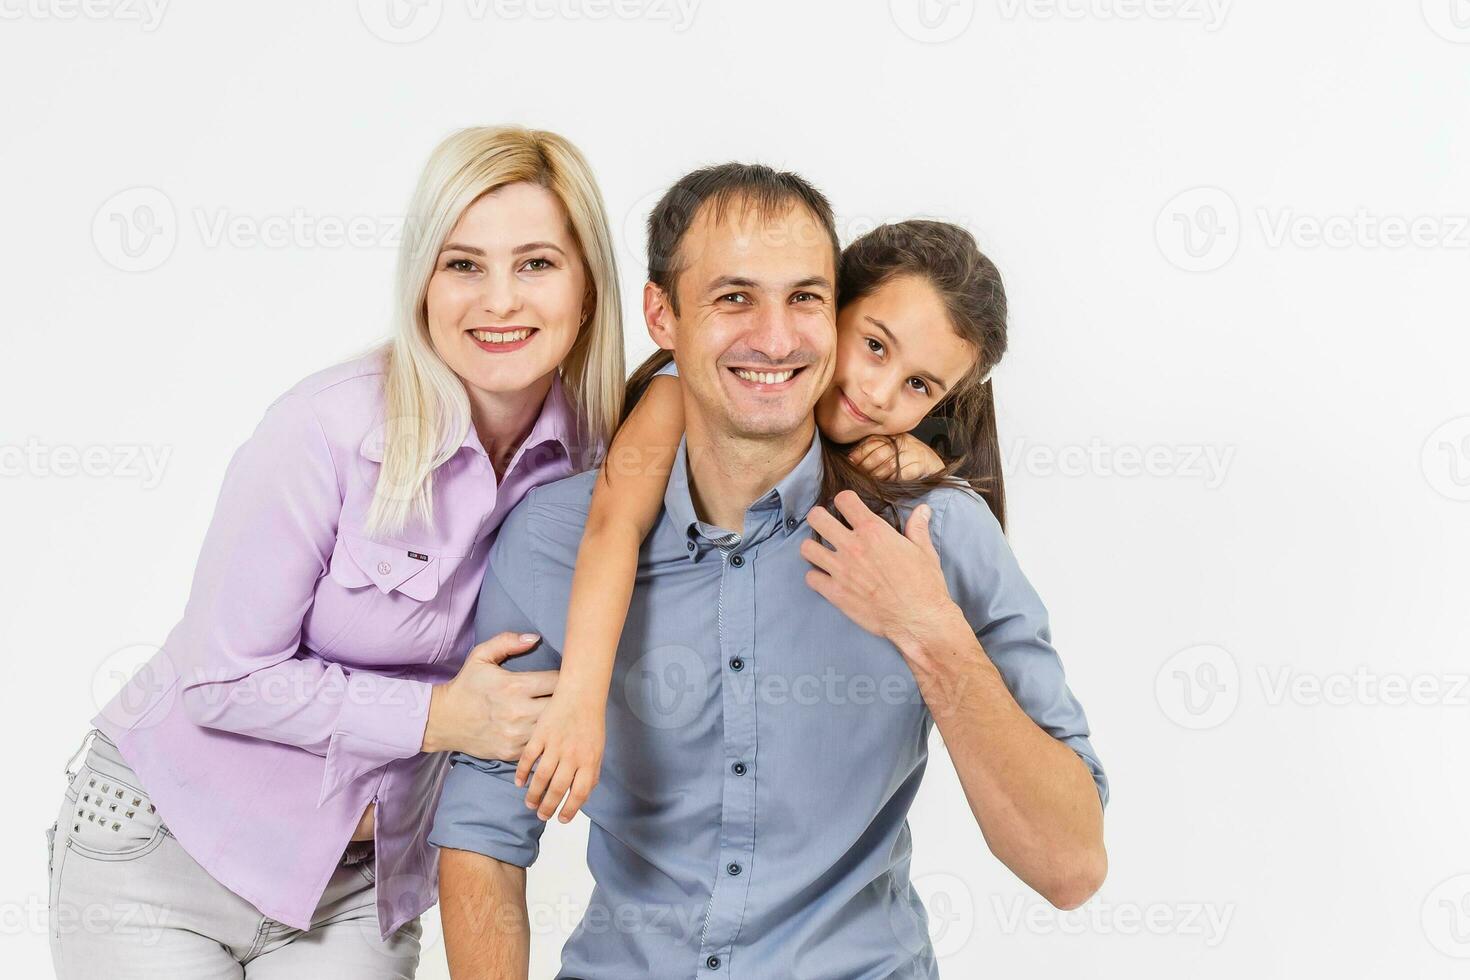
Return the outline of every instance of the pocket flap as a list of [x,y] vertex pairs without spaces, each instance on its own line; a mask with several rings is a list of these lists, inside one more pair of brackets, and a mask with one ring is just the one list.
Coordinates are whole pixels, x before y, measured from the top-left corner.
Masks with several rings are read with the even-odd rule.
[[343,534],[333,556],[330,571],[331,577],[340,584],[351,587],[373,584],[384,594],[394,591],[418,600],[429,600],[437,594],[438,586],[437,558],[420,553],[415,553],[401,546],[384,543],[360,536]]

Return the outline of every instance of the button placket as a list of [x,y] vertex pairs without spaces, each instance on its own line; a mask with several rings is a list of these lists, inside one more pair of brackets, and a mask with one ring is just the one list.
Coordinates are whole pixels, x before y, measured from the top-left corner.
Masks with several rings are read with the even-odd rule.
[[757,709],[753,643],[755,623],[754,549],[743,555],[728,555],[721,568],[719,634],[721,660],[730,668],[721,672],[724,782],[716,876],[705,921],[700,950],[705,969],[712,973],[726,967],[743,919],[751,875],[743,873],[750,867],[755,833],[755,780],[744,776],[744,760],[756,757]]

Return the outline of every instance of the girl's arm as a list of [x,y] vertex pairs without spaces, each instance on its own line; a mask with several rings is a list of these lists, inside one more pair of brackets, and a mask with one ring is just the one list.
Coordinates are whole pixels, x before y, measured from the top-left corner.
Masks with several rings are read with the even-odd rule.
[[528,785],[527,804],[548,820],[567,797],[559,820],[570,822],[596,784],[603,750],[604,715],[615,655],[632,595],[640,546],[658,517],[684,424],[682,394],[677,378],[659,374],[652,379],[645,394],[618,431],[598,475],[574,572],[560,675],[550,704],[541,716],[517,768],[516,785]]

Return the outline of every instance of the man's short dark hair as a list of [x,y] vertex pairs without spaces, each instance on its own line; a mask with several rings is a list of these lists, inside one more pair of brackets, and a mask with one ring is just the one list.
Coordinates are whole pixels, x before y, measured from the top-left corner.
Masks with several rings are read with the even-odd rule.
[[802,177],[790,171],[778,171],[766,165],[730,162],[696,170],[684,176],[667,191],[651,211],[648,221],[648,280],[664,291],[675,314],[679,312],[675,285],[685,266],[680,254],[681,245],[696,216],[707,202],[713,209],[712,218],[719,221],[730,204],[737,203],[753,209],[761,217],[781,215],[793,206],[803,206],[827,233],[832,247],[834,274],[839,264],[841,251],[837,236],[832,208],[826,197]]

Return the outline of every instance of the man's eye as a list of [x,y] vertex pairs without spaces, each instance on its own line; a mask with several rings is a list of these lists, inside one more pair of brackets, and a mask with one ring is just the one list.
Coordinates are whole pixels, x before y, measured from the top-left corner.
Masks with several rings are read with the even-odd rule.
[[522,266],[530,271],[542,271],[550,268],[554,268],[554,264],[550,260],[543,258],[531,258]]
[[804,291],[798,293],[793,296],[793,302],[820,301],[821,297],[814,293]]
[[[929,393],[929,386],[922,378],[914,377],[909,379],[911,385],[911,389],[926,395]],[[917,383],[917,387],[913,387],[914,383]]]
[[869,337],[865,339],[871,351],[876,354],[882,354],[884,350],[883,344],[874,338]]
[[748,298],[745,294],[737,292],[723,295],[719,297],[719,301],[730,301],[743,305],[748,303]]

